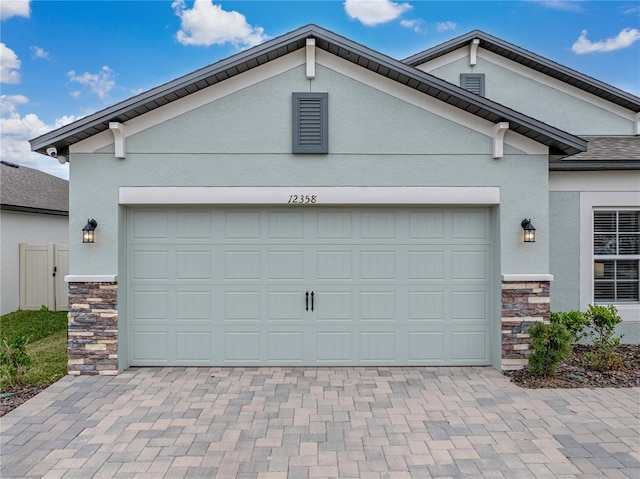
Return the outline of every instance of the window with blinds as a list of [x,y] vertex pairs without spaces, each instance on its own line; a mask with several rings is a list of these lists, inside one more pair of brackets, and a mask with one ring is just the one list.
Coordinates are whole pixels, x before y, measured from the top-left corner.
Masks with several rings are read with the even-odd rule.
[[594,300],[598,303],[613,303],[640,302],[640,211],[625,210],[609,211],[595,210],[594,215],[593,248],[594,260]]
[[471,92],[481,96],[485,95],[485,74],[470,74],[464,73],[460,75],[460,86],[465,89]]
[[328,153],[328,93],[293,93],[293,153],[309,153],[313,154]]

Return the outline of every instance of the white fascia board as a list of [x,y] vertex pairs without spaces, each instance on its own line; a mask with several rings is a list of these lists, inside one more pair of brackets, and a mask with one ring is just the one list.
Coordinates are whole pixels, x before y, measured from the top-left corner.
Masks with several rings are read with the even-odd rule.
[[546,281],[550,282],[553,281],[554,277],[552,274],[502,274],[502,281],[507,282],[531,282]]
[[[494,132],[493,133],[494,123],[490,122],[435,98],[401,84],[393,80],[351,63],[323,50],[318,50],[316,54],[317,63],[338,73],[351,78],[373,88],[377,89],[417,107],[459,124],[486,136],[493,142]],[[505,143],[527,154],[535,154],[548,155],[548,148],[544,145],[512,131],[508,131],[504,139]]]
[[605,191],[614,192],[636,192],[640,202],[640,171],[614,170],[609,171],[556,171],[550,172],[549,179],[549,192],[601,192]]
[[478,48],[478,57],[496,65],[533,80],[544,85],[557,90],[581,100],[592,104],[630,121],[635,123],[635,112],[610,102],[604,99],[568,84],[564,82],[525,66],[482,48]]
[[[215,84],[160,107],[148,113],[139,116],[126,122],[127,133],[128,137],[181,115],[207,104],[300,66],[306,64],[306,54],[304,48],[237,75],[232,78]],[[113,136],[110,131],[105,131],[74,144],[70,146],[70,153],[74,154],[81,153],[92,153],[99,149],[114,143]]]
[[388,205],[471,205],[495,205],[500,203],[500,187],[310,187],[303,187],[119,187],[119,203],[123,205],[264,205],[289,205],[293,207],[312,207],[316,205],[360,205],[365,204]]
[[117,275],[66,275],[64,278],[65,282],[70,283],[117,283]]

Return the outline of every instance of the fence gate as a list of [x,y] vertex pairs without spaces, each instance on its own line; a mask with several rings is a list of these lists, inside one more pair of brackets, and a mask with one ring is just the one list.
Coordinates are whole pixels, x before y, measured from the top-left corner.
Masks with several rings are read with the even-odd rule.
[[20,244],[19,252],[20,256],[20,309],[27,310],[39,310],[43,305],[54,311],[68,311],[68,288],[64,280],[69,268],[69,252],[68,245],[51,244],[47,245],[34,245]]

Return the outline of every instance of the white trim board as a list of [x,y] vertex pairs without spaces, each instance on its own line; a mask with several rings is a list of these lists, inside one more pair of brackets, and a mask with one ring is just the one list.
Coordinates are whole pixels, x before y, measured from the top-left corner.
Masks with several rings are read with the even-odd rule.
[[427,205],[494,205],[500,203],[500,187],[310,187],[303,187],[119,187],[119,204],[128,205],[209,205],[244,205],[251,204],[288,205],[294,207],[312,207],[316,205],[354,205],[361,204],[392,205],[418,204]]
[[554,277],[552,274],[502,274],[502,282],[530,282],[547,281],[549,282],[553,281]]
[[112,283],[117,283],[117,275],[66,275],[64,278],[66,283],[83,283],[87,282],[92,283],[105,283],[103,282]]

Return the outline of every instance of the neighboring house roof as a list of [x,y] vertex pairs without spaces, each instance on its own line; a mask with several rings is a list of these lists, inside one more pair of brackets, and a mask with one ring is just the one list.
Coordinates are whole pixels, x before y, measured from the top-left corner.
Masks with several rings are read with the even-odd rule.
[[68,216],[69,208],[69,185],[68,181],[28,167],[16,165],[5,161],[0,161],[0,209],[33,213]]
[[34,139],[30,141],[32,150],[45,154],[47,147],[56,146],[59,155],[67,154],[69,146],[108,129],[109,122],[125,122],[199,90],[229,79],[241,73],[305,47],[307,38],[316,39],[316,47],[384,76],[494,123],[509,121],[511,130],[548,146],[552,156],[569,156],[586,150],[587,141],[485,98],[473,94],[457,86],[398,61],[315,25],[308,25],[155,88]]
[[583,74],[505,41],[478,30],[475,30],[407,58],[403,62],[412,66],[417,66],[458,49],[468,46],[473,39],[480,39],[480,47],[568,84],[635,112],[640,112],[640,98],[632,94],[619,89],[593,78]]
[[597,170],[604,169],[613,170],[640,169],[640,136],[617,136],[609,137],[596,136],[592,137],[585,137],[588,141],[588,147],[587,151],[567,158],[550,162],[550,170]]

